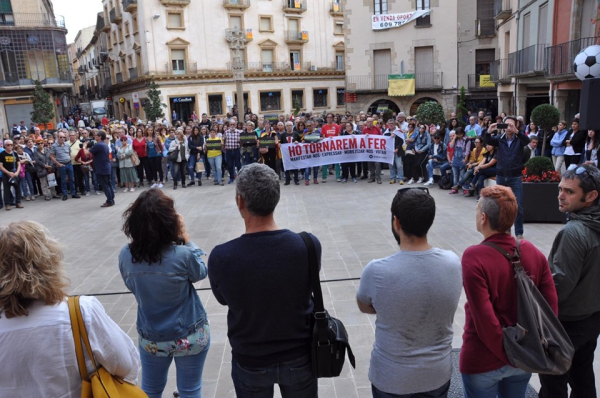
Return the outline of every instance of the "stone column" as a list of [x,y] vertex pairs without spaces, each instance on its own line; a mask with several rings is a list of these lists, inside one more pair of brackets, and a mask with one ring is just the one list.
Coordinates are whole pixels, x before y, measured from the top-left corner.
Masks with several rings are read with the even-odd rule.
[[243,116],[245,112],[244,106],[243,85],[245,66],[242,56],[246,40],[245,34],[240,28],[235,28],[227,31],[226,38],[230,45],[230,48],[233,52],[233,61],[232,65],[234,82],[236,82],[236,88],[237,100],[236,102],[238,110],[238,114]]
[[564,120],[566,117],[566,112],[568,96],[568,91],[566,90],[554,90],[553,103],[555,107],[559,110],[561,120]]
[[508,114],[512,114],[512,98],[511,93],[501,92],[500,92],[498,96],[498,114],[505,112],[508,116]]
[[516,116],[521,116],[525,117],[526,113],[527,90],[527,86],[522,84],[515,84],[516,111]]

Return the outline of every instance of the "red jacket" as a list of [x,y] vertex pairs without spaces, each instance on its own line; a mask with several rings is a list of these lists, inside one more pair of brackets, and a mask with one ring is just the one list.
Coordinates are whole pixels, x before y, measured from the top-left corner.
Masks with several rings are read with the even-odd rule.
[[[515,325],[517,321],[517,287],[513,268],[506,258],[493,248],[482,245],[468,247],[462,256],[463,284],[467,298],[465,306],[465,322],[462,347],[460,354],[460,372],[467,374],[483,373],[495,370],[510,364],[503,348],[502,340],[503,336],[502,327]],[[553,279],[546,257],[530,242],[523,240],[521,244],[521,264],[556,314],[558,314],[558,299]],[[514,252],[516,245],[515,238],[508,234],[495,234],[484,240],[498,244],[510,253]]]

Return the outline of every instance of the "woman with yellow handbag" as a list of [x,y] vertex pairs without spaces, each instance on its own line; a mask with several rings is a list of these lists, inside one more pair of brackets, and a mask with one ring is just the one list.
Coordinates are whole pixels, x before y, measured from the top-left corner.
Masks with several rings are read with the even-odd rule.
[[[3,365],[0,374],[0,395],[14,397],[56,397],[73,398],[99,396],[90,388],[94,384],[103,390],[97,371],[92,365],[79,368],[67,301],[67,283],[62,265],[64,256],[58,242],[49,237],[43,226],[31,221],[21,221],[0,229],[0,284],[0,361]],[[106,313],[98,300],[92,297],[81,297],[79,303],[80,323],[73,323],[86,332],[95,363],[100,367],[103,378],[119,388],[125,387],[129,391],[124,395],[111,394],[110,397],[126,396],[135,398],[145,396],[139,387],[133,386],[137,381],[140,364],[139,356],[132,341]]]

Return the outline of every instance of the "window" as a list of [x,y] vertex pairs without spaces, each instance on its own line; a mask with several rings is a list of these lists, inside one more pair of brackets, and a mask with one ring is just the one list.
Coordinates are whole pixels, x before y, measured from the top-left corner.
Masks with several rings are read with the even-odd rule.
[[273,53],[274,53],[273,49],[262,49],[261,52],[261,59],[262,71],[265,72],[273,72],[274,66]]
[[314,89],[313,92],[313,104],[314,108],[325,107],[329,106],[328,105],[328,99],[327,101],[328,93],[328,89]]
[[300,51],[294,50],[295,51],[290,51],[290,66],[292,71],[300,71],[301,69],[301,55]]
[[267,92],[260,92],[260,108],[262,112],[275,111],[281,111],[281,91],[269,91]]
[[523,34],[522,39],[522,48],[530,47],[531,43],[531,13],[528,13],[524,15],[523,20],[522,30]]
[[304,90],[293,90],[291,91],[292,105],[292,109],[295,109],[297,105],[298,106],[303,109],[305,108],[304,99]]
[[[248,92],[244,92],[243,95],[244,104],[243,109],[240,109],[239,105],[237,110],[245,112],[248,108],[251,108],[249,102],[249,94]],[[234,96],[234,103],[238,105],[237,94],[238,93],[234,93],[233,98]]]
[[[490,65],[495,59],[495,49],[476,49],[476,76],[485,75],[490,75]],[[479,78],[476,80],[479,81]]]
[[334,24],[334,32],[332,32],[336,35],[342,35],[344,34],[343,23],[342,21],[335,21]]
[[172,68],[173,74],[185,74],[185,50],[181,49],[172,49],[171,52],[171,56]]
[[124,24],[125,36],[128,37],[130,36],[130,26],[129,22],[127,22]]
[[538,33],[538,37],[537,44],[546,44],[549,42],[549,38],[547,37],[548,13],[548,5],[547,3],[540,7],[539,12],[539,16],[538,27],[539,25]]
[[243,31],[243,23],[242,16],[236,15],[230,15],[229,20],[229,27],[232,29],[238,28]]
[[300,32],[300,20],[298,19],[288,19],[288,30],[290,33],[290,37],[296,37],[298,36],[298,32]]
[[259,19],[259,31],[264,32],[273,32],[273,23],[272,16],[260,16]]
[[209,112],[210,115],[222,115],[223,113],[223,95],[221,94],[209,94],[208,96]]
[[124,41],[123,29],[118,29],[119,37],[120,38],[119,42],[122,44]]
[[374,0],[374,13],[377,14],[387,14],[388,10],[388,1],[386,0]]
[[183,15],[182,11],[168,11],[167,14],[167,29],[183,29],[184,27]]
[[116,45],[118,42],[117,36],[117,32],[115,31],[111,32],[113,33],[113,45],[117,46]]
[[338,88],[336,97],[337,99],[337,106],[344,106],[345,104],[345,89],[343,88]]
[[132,16],[132,22],[133,32],[134,34],[138,33],[139,30],[138,25],[137,16]]
[[[430,15],[426,15],[417,19],[416,24],[416,26],[423,27],[431,26],[431,24]],[[430,0],[417,0],[417,4],[416,9],[419,10],[429,10],[430,8]]]
[[345,56],[344,52],[337,51],[335,55],[335,67],[337,71],[341,71],[345,70]]

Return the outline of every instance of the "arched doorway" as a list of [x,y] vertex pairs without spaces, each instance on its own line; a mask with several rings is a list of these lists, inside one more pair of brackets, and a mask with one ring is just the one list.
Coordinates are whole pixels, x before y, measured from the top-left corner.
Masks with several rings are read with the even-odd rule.
[[415,101],[412,105],[410,109],[410,115],[416,115],[418,107],[423,103],[432,101],[437,103],[439,102],[435,99],[430,97],[424,97]]
[[373,114],[376,113],[384,112],[387,110],[391,111],[389,112],[394,112],[399,113],[399,108],[396,104],[396,103],[391,100],[387,99],[380,99],[372,103],[368,109],[368,112]]

